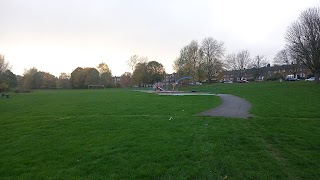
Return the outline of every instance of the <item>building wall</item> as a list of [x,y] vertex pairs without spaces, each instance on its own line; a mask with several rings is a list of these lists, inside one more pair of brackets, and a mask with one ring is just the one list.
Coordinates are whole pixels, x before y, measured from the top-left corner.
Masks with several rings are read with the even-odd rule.
[[175,82],[176,82],[177,74],[175,73],[171,73],[173,74],[166,74],[164,79],[163,82],[165,84],[171,84]]

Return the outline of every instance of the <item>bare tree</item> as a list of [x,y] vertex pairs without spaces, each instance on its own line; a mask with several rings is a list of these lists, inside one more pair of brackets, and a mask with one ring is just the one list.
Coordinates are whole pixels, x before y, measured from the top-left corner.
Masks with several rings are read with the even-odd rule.
[[274,64],[277,65],[285,65],[296,64],[295,60],[291,58],[290,57],[288,51],[285,49],[280,50],[275,56],[274,59]]
[[213,78],[220,72],[222,71],[222,64],[221,59],[224,54],[225,48],[224,49],[224,44],[223,42],[219,42],[211,37],[208,37],[203,39],[201,49],[203,57],[204,68],[207,78],[208,82],[211,83]]
[[238,69],[235,63],[236,61],[236,54],[234,53],[230,53],[232,54],[228,54],[226,57],[225,62],[224,64],[226,69],[229,70],[236,70]]
[[287,49],[283,49],[279,51],[274,58],[274,64],[277,65],[287,65],[284,67],[286,72],[290,72],[292,74],[296,75],[299,69],[299,64],[300,66],[301,62],[299,62],[295,59],[290,56],[288,51]]
[[262,55],[257,55],[253,60],[251,66],[253,68],[260,68],[264,67],[269,63],[267,59],[267,58]]
[[268,62],[267,58],[266,58],[262,55],[257,55],[252,61],[250,67],[248,67],[253,69],[253,74],[255,79],[259,78],[263,73],[263,67],[267,66]]
[[226,59],[227,66],[229,70],[232,70],[237,71],[237,75],[239,79],[243,79],[244,73],[245,75],[245,70],[249,68],[251,63],[250,54],[248,50],[241,50],[237,55],[233,53],[234,54],[229,54]]
[[134,71],[136,67],[139,63],[142,64],[146,63],[148,62],[148,58],[146,57],[141,57],[137,55],[133,55],[133,57],[132,55],[128,61],[127,60],[127,64],[132,70],[133,71]]
[[320,70],[320,8],[309,8],[301,13],[297,21],[296,21],[289,26],[286,33],[285,38],[287,42],[286,46],[291,57],[297,61],[300,62],[310,69],[311,72],[314,73],[316,82],[319,82]]

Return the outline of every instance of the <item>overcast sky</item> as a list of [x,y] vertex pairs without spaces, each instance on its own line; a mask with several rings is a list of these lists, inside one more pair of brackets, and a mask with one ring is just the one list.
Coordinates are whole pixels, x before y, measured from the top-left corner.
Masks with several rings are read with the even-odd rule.
[[57,76],[62,72],[71,73],[76,67],[95,67],[102,62],[107,63],[113,74],[118,76],[125,72],[130,70],[126,63],[130,56],[137,54],[162,63],[168,73],[172,73],[172,63],[179,55],[180,48],[197,39],[200,44],[202,39],[209,36],[225,43],[226,53],[231,53],[246,49],[250,51],[252,57],[258,55],[263,55],[272,62],[274,55],[285,45],[284,34],[288,26],[297,19],[301,12],[307,8],[320,6],[319,0],[0,0],[0,53],[5,55],[6,60],[11,64],[13,73],[22,75],[25,69],[35,67],[41,71],[49,72]]

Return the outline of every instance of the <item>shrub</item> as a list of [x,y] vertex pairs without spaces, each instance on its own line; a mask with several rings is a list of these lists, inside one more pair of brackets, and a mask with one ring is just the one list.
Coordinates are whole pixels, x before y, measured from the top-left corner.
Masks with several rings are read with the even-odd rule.
[[33,92],[29,89],[17,89],[16,88],[15,93],[30,93]]
[[9,90],[9,86],[5,83],[1,83],[0,86],[0,92],[8,91]]
[[273,74],[273,75],[266,78],[266,81],[278,81],[280,79],[284,79],[283,75],[279,73],[277,73]]

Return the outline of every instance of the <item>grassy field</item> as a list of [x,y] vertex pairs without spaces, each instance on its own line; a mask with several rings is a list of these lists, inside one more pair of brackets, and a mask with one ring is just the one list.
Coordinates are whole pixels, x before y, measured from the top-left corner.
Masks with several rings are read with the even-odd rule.
[[0,99],[0,179],[20,179],[163,179],[320,179],[320,86],[309,82],[277,82],[273,83],[225,84],[219,84],[188,87],[180,89],[234,94],[244,98],[253,104],[252,110],[253,118],[245,119],[214,117],[200,117],[195,114],[218,105],[220,101],[218,97],[212,96],[161,96],[121,89],[101,90],[70,90],[36,91],[30,94],[15,94],[9,99]]

